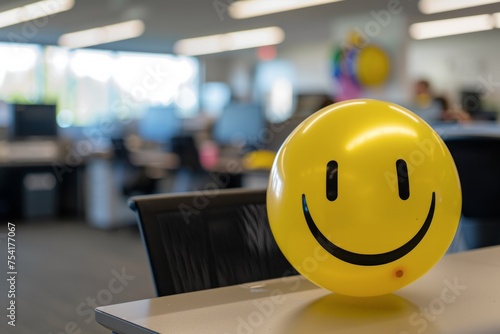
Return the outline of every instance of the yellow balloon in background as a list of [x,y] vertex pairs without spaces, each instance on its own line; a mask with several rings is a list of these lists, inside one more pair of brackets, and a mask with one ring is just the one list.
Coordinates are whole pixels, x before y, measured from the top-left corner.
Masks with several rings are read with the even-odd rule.
[[457,170],[448,149],[435,131],[414,113],[397,105],[381,101],[361,99],[347,101],[331,105],[310,116],[293,131],[280,148],[271,170],[267,194],[267,209],[272,232],[282,252],[297,271],[319,286],[341,294],[353,296],[373,296],[387,294],[411,283],[430,269],[444,255],[455,235],[461,212],[461,190]]
[[374,45],[369,45],[360,49],[355,61],[355,75],[358,81],[362,86],[369,87],[379,86],[387,80],[390,72],[390,63],[389,58],[385,52],[380,48]]
[[276,154],[275,152],[267,150],[258,150],[250,152],[243,157],[243,166],[248,170],[270,170],[274,161]]

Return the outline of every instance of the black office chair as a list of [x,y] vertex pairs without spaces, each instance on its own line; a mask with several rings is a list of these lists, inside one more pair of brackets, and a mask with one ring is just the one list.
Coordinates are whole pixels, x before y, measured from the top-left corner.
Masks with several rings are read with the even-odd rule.
[[172,188],[172,192],[187,192],[202,188],[209,182],[215,181],[220,188],[238,188],[242,186],[241,174],[227,173],[223,171],[215,171],[209,172],[203,168],[200,160],[199,151],[194,138],[192,134],[180,134],[173,137],[170,144],[172,152],[176,154],[179,158],[180,163],[175,176],[174,184]]
[[113,156],[114,168],[121,169],[123,173],[123,179],[120,180],[122,194],[128,198],[128,197],[141,194],[150,194],[155,193],[157,186],[157,180],[153,179],[148,176],[144,167],[135,166],[131,161],[129,151],[125,144],[125,140],[122,138],[112,138],[111,141],[113,149]]
[[462,217],[460,225],[461,234],[468,249],[500,244],[500,137],[472,135],[456,136],[444,139],[454,159],[459,174],[462,190]]
[[265,190],[231,189],[209,191],[139,196],[130,199],[129,206],[136,212],[142,237],[148,254],[157,295],[162,296],[213,288],[298,274],[285,258],[274,241],[267,218],[265,199],[266,195]]

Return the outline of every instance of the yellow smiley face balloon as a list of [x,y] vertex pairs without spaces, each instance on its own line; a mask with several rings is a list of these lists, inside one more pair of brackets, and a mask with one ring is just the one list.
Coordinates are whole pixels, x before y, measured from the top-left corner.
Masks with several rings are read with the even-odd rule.
[[456,232],[461,211],[461,190],[457,171],[448,149],[433,129],[415,114],[397,105],[381,101],[360,99],[334,104],[315,113],[298,126],[282,145],[272,166],[267,193],[267,207],[272,233],[285,256],[300,273],[319,286],[341,294],[355,296],[374,296],[392,292],[414,281],[430,269],[446,252]]

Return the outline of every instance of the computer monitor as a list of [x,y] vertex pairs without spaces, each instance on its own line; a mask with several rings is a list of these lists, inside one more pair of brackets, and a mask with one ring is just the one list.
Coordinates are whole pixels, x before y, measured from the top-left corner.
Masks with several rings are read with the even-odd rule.
[[467,113],[472,114],[479,113],[483,111],[482,102],[482,93],[477,91],[462,91],[461,94],[461,99],[462,107]]
[[138,135],[145,141],[156,143],[165,144],[169,143],[172,137],[178,134],[181,130],[182,124],[181,119],[177,116],[175,108],[162,106],[155,106],[147,109],[145,113],[138,122]]
[[10,139],[25,139],[33,137],[57,137],[58,133],[56,118],[56,105],[48,104],[15,104],[11,106],[12,110],[9,128]]
[[219,118],[215,122],[213,130],[213,136],[216,142],[222,145],[238,145],[242,143],[248,146],[262,146],[264,140],[263,136],[265,136],[264,129],[266,123],[261,108],[255,104],[233,103],[226,107]]

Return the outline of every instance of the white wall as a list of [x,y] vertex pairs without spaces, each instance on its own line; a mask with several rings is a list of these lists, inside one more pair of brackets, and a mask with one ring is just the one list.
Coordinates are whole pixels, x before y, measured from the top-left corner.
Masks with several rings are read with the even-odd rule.
[[279,58],[289,61],[295,68],[295,90],[299,93],[332,93],[333,87],[331,73],[331,65],[330,58],[332,51],[333,43],[329,41],[313,41],[309,43],[297,45],[279,51]]
[[[388,25],[381,28],[379,33],[370,38],[372,42],[384,48],[391,58],[393,72],[387,84],[377,89],[365,91],[364,96],[385,99],[397,102],[406,102],[411,96],[412,84],[417,78],[428,78],[436,89],[437,93],[445,94],[459,103],[459,92],[464,89],[484,91],[487,95],[485,99],[488,107],[500,109],[500,28],[492,31],[418,41],[413,40],[408,36],[406,19],[402,15],[393,17]],[[342,42],[350,28],[358,28],[366,32],[367,23],[376,21],[370,14],[335,19],[324,28],[329,30],[330,38],[324,38],[325,34],[320,34],[322,38],[299,44],[278,47],[278,57],[291,62],[295,68],[295,92],[300,93],[312,92],[337,93],[332,77],[331,57],[334,46]],[[224,80],[230,83],[237,75],[231,75],[231,71],[239,69],[239,76],[245,72],[252,76],[253,65],[257,62],[256,56],[248,56],[242,59],[232,58],[207,62],[209,79]]]
[[500,29],[491,31],[468,34],[417,41],[413,41],[409,44],[407,70],[410,77],[415,79],[423,77],[428,78],[433,84],[438,92],[442,94],[448,94],[457,101],[459,92],[463,89],[479,90],[486,93],[485,99],[487,103],[500,108]]
[[200,58],[202,64],[203,78],[203,82],[226,82],[230,87],[234,98],[242,100],[249,99],[251,98],[252,83],[256,58],[247,54],[241,54],[236,57],[226,57],[208,56]]
[[[379,98],[395,101],[401,101],[406,98],[408,87],[406,71],[406,19],[401,16],[395,16],[382,26],[369,14],[339,18],[334,19],[326,27],[329,31],[330,38],[325,40],[315,40],[290,47],[280,49],[279,57],[289,60],[296,67],[296,87],[298,92],[322,92],[331,93],[335,96],[338,92],[338,87],[332,77],[332,53],[336,47],[346,42],[349,32],[355,29],[364,34],[367,43],[374,43],[386,51],[391,61],[391,72],[390,77],[386,84],[363,92],[363,97]],[[369,32],[370,28],[376,28]]]

